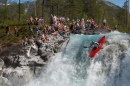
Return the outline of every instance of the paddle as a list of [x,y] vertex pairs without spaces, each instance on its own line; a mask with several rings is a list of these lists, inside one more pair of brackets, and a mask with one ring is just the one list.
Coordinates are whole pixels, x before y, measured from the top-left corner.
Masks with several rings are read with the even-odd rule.
[[83,46],[85,48],[89,48],[91,47]]
[[[91,47],[83,46],[85,48],[89,48]],[[100,49],[104,49],[102,48],[104,47],[100,48]]]

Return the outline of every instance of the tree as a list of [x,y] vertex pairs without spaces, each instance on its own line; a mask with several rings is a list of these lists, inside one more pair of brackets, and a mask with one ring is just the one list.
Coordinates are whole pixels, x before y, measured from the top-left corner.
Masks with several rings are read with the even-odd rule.
[[76,17],[81,18],[82,18],[84,13],[84,8],[83,1],[81,0],[71,0],[70,5],[70,14],[72,14],[71,17],[74,18],[78,18]]
[[101,17],[103,17],[104,9],[103,7],[104,3],[102,0],[84,0],[85,5],[84,9],[85,7],[85,11],[89,18],[91,18],[98,22],[98,23],[102,21],[103,18]]
[[0,2],[6,4],[8,0],[0,0]]
[[123,16],[126,14],[126,10],[122,9],[121,8],[117,14],[116,13],[117,19],[120,25],[122,25],[126,24],[126,16]]

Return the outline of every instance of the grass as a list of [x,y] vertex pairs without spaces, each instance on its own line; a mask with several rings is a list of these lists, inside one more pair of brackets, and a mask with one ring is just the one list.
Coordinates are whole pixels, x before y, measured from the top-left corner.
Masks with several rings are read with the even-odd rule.
[[[13,24],[9,25],[10,29],[10,31],[8,35],[6,35],[5,30],[6,24],[2,24],[4,25],[0,25],[0,45],[5,46],[9,46],[19,43],[21,43],[21,40],[23,36],[27,36],[29,34],[29,30],[27,25],[26,24],[22,24],[18,26],[18,24]],[[19,31],[19,36],[17,37],[14,33],[14,29],[15,25]]]
[[[8,22],[3,24],[4,23],[0,23],[0,47],[1,45],[4,46],[10,46],[18,43],[22,43],[21,42],[22,37],[27,36],[25,37],[30,37],[30,31],[26,23],[25,21],[25,23],[21,23],[20,25],[16,22],[13,23],[13,21],[9,22],[8,20]],[[128,30],[128,28],[123,28],[126,26],[118,26],[118,28],[117,28],[120,32],[124,32],[129,33]],[[10,27],[10,34],[7,36],[5,32],[5,28],[8,24]],[[14,30],[13,30],[15,26],[16,26],[19,31],[19,36],[18,37],[14,34]],[[50,23],[48,22],[46,21],[46,23]],[[39,28],[42,29],[42,27]],[[35,35],[34,36],[35,38]]]
[[[32,36],[30,34],[30,31],[28,25],[27,25],[25,21],[25,23],[21,23],[20,26],[18,23],[14,22],[13,24],[11,20],[10,24],[8,23],[4,24],[0,24],[0,47],[1,45],[4,46],[11,46],[15,44],[21,43],[21,41],[24,36],[28,37]],[[17,37],[14,33],[14,27],[16,26],[19,32],[19,36]],[[7,25],[11,28],[10,29],[9,35],[6,35],[5,31],[7,30],[5,29]],[[39,28],[42,29],[42,27]],[[35,35],[34,36],[35,38]]]

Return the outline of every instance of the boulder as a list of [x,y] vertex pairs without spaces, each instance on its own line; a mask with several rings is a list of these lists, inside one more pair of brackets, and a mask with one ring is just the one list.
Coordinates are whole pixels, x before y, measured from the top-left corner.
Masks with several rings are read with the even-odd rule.
[[4,62],[1,58],[0,61],[0,71],[4,65]]

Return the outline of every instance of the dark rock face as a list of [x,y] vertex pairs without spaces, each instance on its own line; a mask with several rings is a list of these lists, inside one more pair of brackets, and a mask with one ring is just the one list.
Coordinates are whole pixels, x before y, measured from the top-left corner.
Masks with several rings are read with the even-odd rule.
[[1,58],[0,61],[0,71],[4,65],[4,62]]
[[[23,48],[22,44],[17,44],[17,45],[6,48],[3,49],[0,53],[0,75],[3,77],[0,77],[3,81],[4,82],[0,82],[0,84],[6,85],[6,86],[23,86],[23,84],[28,82],[32,77],[37,76],[40,74],[40,70],[44,69],[43,68],[43,67],[51,56],[60,51],[61,47],[63,43],[67,38],[63,38],[63,37],[59,35],[55,36],[48,35],[49,41],[50,42],[44,42],[40,40],[37,40],[35,46],[31,45],[24,47]],[[9,84],[10,85],[7,85],[5,84],[4,80],[7,79]],[[17,81],[20,84],[18,85],[17,85]],[[16,84],[14,84],[15,82]],[[29,75],[31,76],[28,76]]]
[[19,55],[23,55],[25,52],[21,44],[18,44],[16,45],[4,48],[2,50],[0,53],[0,56],[8,56]]
[[24,61],[22,60],[29,60],[30,58],[34,58],[36,56],[43,60],[44,62],[44,60],[47,61],[51,54],[52,56],[53,54],[58,52],[58,50],[59,52],[62,45],[65,40],[62,36],[59,35],[55,36],[48,35],[48,38],[50,38],[50,41],[48,42],[44,42],[40,40],[37,40],[35,45],[34,46],[32,45],[24,47],[20,44],[13,46],[9,47],[5,49],[1,52],[0,51],[0,56],[2,57],[0,57],[5,63],[5,65],[3,66],[9,67],[9,66],[13,67],[15,65],[19,66],[21,65],[22,67],[22,64],[19,64]]

